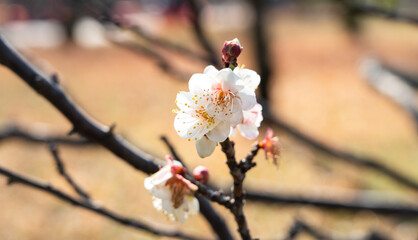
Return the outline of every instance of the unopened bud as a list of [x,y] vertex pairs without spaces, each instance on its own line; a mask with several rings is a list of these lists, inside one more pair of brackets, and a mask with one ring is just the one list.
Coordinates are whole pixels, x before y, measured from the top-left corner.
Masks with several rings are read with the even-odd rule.
[[225,41],[225,42],[222,49],[223,56],[223,60],[225,67],[226,65],[227,68],[230,63],[235,66],[237,65],[237,58],[240,54],[243,48],[237,38],[234,39],[229,41]]
[[193,175],[195,179],[196,180],[202,183],[206,183],[209,179],[209,170],[204,166],[197,166],[193,171]]

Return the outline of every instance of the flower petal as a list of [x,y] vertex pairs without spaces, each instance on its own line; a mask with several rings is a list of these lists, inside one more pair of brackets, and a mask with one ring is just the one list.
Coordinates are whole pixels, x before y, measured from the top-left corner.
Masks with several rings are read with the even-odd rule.
[[244,88],[244,86],[242,85],[237,85],[237,81],[239,80],[239,77],[233,73],[231,69],[227,68],[223,68],[225,69],[220,70],[217,75],[216,77],[221,80],[222,88],[223,91],[228,91],[228,90],[234,93],[235,93]]
[[243,111],[248,110],[254,107],[257,102],[256,103],[256,99],[255,92],[247,88],[242,90],[237,94],[237,95],[241,101],[241,106]]
[[216,77],[217,73],[219,72],[214,66],[210,65],[208,66],[204,69],[203,73],[211,76]]
[[230,133],[230,122],[228,121],[223,121],[225,122],[221,122],[214,128],[206,134],[209,139],[215,142],[222,142],[226,140]]
[[198,94],[204,94],[208,92],[211,88],[212,84],[214,84],[215,83],[214,78],[209,76],[209,75],[198,73],[197,74],[193,74],[189,81],[189,88],[190,92]]
[[250,89],[254,91],[258,86],[261,80],[259,75],[254,71],[249,69],[238,67],[237,67],[232,71],[242,80],[245,87]]
[[202,159],[211,155],[215,149],[217,143],[210,140],[205,136],[199,140],[195,142],[195,144],[198,154]]
[[241,124],[237,126],[239,127],[238,128],[242,136],[243,136],[248,139],[255,139],[259,134],[258,127],[254,125],[249,125]]
[[185,113],[178,113],[175,119],[174,123],[174,127],[176,131],[180,137],[188,139],[197,140],[201,139],[204,134],[205,134],[216,126],[216,122],[214,121],[211,122],[206,120],[202,118],[197,118]]

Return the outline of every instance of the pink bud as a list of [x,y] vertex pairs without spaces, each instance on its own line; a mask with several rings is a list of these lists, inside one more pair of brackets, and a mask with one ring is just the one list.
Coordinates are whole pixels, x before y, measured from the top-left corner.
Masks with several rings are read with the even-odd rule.
[[225,41],[225,42],[222,49],[223,57],[223,61],[225,65],[230,65],[228,64],[232,62],[232,64],[236,65],[237,58],[240,54],[243,48],[237,38],[234,39],[229,41]]
[[209,179],[209,170],[204,166],[197,166],[193,171],[193,175],[196,180],[202,183],[206,183]]

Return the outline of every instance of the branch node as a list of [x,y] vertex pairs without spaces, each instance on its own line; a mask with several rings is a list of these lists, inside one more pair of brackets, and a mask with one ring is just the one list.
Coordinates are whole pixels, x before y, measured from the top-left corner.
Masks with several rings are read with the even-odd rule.
[[67,133],[67,136],[70,136],[78,132],[77,131],[77,130],[75,126]]
[[116,123],[112,123],[108,130],[106,134],[108,136],[112,136],[114,134],[114,130],[116,126]]
[[51,80],[52,82],[57,85],[59,84],[59,79],[56,73],[54,73],[53,75],[52,73]]
[[15,179],[16,178],[10,177],[8,178],[7,179],[7,183],[5,183],[9,186],[17,182],[19,182]]

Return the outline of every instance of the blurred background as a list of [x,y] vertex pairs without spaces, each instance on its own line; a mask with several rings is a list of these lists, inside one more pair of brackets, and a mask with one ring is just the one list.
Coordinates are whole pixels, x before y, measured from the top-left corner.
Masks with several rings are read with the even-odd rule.
[[[258,71],[262,78],[259,95],[268,100],[271,113],[279,122],[267,118],[262,124],[258,140],[262,139],[268,126],[272,127],[284,146],[278,168],[260,154],[256,158],[257,167],[248,173],[244,185],[250,191],[286,196],[349,202],[356,201],[386,203],[418,207],[418,190],[369,167],[352,163],[346,155],[336,157],[332,149],[381,164],[418,184],[417,92],[418,80],[418,2],[411,0],[324,1],[247,0],[239,1],[139,0],[135,1],[67,0],[2,0],[0,6],[0,32],[35,65],[47,74],[57,74],[61,84],[77,103],[92,116],[108,126],[116,122],[116,131],[140,148],[160,158],[169,152],[159,136],[166,135],[190,167],[205,165],[210,169],[211,183],[228,190],[232,183],[220,148],[209,158],[199,159],[193,143],[180,138],[175,132],[173,126],[176,92],[187,89],[187,81],[193,73],[202,72],[206,65],[220,63],[222,42],[238,37],[244,49],[237,62]],[[0,178],[0,239],[161,239],[148,233],[123,226],[86,210],[75,207],[54,197],[19,184],[7,186],[5,177]],[[99,203],[124,215],[137,218],[151,225],[167,229],[180,229],[197,236],[213,237],[210,227],[201,215],[194,216],[183,224],[171,222],[151,206],[151,196],[143,187],[144,174],[133,169],[104,148],[92,145],[78,146],[58,145],[69,173]],[[418,240],[417,214],[387,214],[370,210],[350,210],[338,208],[324,208],[310,204],[286,204],[249,200],[244,208],[253,237],[264,239],[283,239],[297,218],[334,238],[364,239],[372,230],[389,239]],[[17,128],[40,137],[55,135],[65,136],[73,127],[62,115],[7,68],[0,66],[0,133]],[[51,155],[46,144],[39,144],[17,138],[0,137],[0,165],[52,184],[75,196],[73,191],[57,172]],[[234,139],[238,158],[246,156],[253,142],[239,136]],[[228,211],[214,204],[235,235],[236,224]],[[314,239],[307,232],[296,239]],[[304,140],[303,136],[313,139],[314,143]],[[315,143],[325,147],[321,151]]]

